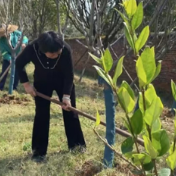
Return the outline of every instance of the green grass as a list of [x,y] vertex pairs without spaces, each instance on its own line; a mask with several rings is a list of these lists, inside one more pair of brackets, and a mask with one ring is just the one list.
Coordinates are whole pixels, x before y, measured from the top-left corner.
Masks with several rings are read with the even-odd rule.
[[[93,175],[102,176],[117,176],[125,176],[126,174],[123,170],[116,167],[112,169],[102,169],[102,163],[104,149],[104,145],[93,132],[94,122],[84,117],[80,116],[80,120],[87,145],[87,152],[84,154],[72,154],[68,152],[61,111],[61,109],[58,105],[54,104],[51,105],[51,112],[50,133],[48,151],[47,157],[48,161],[42,164],[36,164],[30,160],[31,154],[31,138],[34,114],[35,108],[33,98],[25,94],[21,84],[19,87],[19,92],[14,92],[12,100],[0,104],[0,176],[89,176]],[[77,96],[76,100],[78,109],[83,111],[92,115],[96,115],[96,107],[100,112],[102,121],[104,121],[105,115],[105,111],[102,88],[98,86],[97,81],[89,78],[83,78],[83,82],[78,83],[79,76],[75,76],[76,92]],[[119,151],[119,143],[121,143],[124,138],[116,134],[116,142],[115,146]],[[31,82],[33,75],[32,77],[33,68],[30,64],[27,69]],[[98,131],[104,138],[105,132],[105,127],[99,126]],[[117,122],[124,115],[119,108],[117,118]],[[8,87],[8,81],[5,87],[5,91],[0,92],[0,97],[7,93]],[[115,163],[124,164],[120,159],[116,158]],[[56,94],[52,95],[56,97]]]

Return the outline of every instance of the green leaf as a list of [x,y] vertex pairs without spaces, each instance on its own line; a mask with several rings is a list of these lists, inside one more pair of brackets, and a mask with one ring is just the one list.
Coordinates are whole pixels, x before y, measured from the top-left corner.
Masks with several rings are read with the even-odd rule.
[[[141,86],[147,85],[148,84],[153,80],[155,73],[156,69],[155,58],[153,52],[153,48],[146,47],[143,52],[142,51],[141,57],[138,58],[136,65],[137,69],[137,74],[140,82],[140,79],[142,84]],[[141,74],[142,71],[142,76]]]
[[169,155],[173,154],[174,150],[174,142],[172,142],[171,146],[170,144]]
[[134,154],[132,155],[133,161],[133,162],[138,165],[150,163],[151,161],[151,157],[148,155],[144,153],[139,153],[141,154]]
[[135,153],[137,152],[133,151],[131,152],[130,152],[123,154],[127,159],[131,159],[133,154],[137,154]]
[[151,157],[152,159],[156,159],[158,154],[157,150],[152,146],[152,142],[150,140],[147,136],[143,136],[144,141],[144,145],[146,150]]
[[141,110],[141,112],[143,116],[145,112],[144,109],[144,103],[143,99],[142,92],[139,92],[139,101],[138,101],[140,112]]
[[176,149],[171,155],[170,154],[166,160],[167,163],[169,167],[173,170],[176,168]]
[[171,80],[171,84],[172,96],[173,96],[175,101],[176,101],[176,86],[173,80]]
[[106,72],[106,68],[104,56],[102,53],[101,57],[102,63],[102,67],[104,71],[105,72]]
[[113,81],[111,76],[108,74],[106,75],[112,87],[113,84]]
[[154,87],[152,84],[149,84],[147,89],[144,94],[145,95],[146,107],[146,108],[150,107],[155,97],[156,99],[157,95]]
[[154,168],[154,164],[152,160],[150,163],[144,164],[143,165],[143,169],[146,171],[150,171]]
[[121,146],[121,150],[123,154],[125,154],[131,152],[132,152],[134,143],[134,141],[132,137],[127,137],[129,138],[125,139],[125,142],[124,140]]
[[133,39],[135,43],[137,39],[137,36],[135,32],[133,34]]
[[156,68],[154,76],[152,80],[153,81],[159,74],[160,73],[162,64],[161,65],[162,61],[160,61],[162,60],[158,61],[158,64]]
[[117,64],[113,78],[113,85],[116,86],[117,81],[118,77],[122,74],[123,67],[123,63],[124,57],[123,55],[119,60]]
[[91,53],[89,51],[89,54],[95,61],[96,62],[101,65],[102,65],[102,60]]
[[108,80],[104,71],[105,70],[101,70],[103,69],[99,67],[94,65],[93,67],[95,68],[100,77],[102,77],[110,86],[111,84],[109,80]]
[[122,117],[123,121],[124,121],[124,125],[130,133],[132,133],[131,130],[130,126],[127,120],[127,119]]
[[133,16],[136,11],[137,7],[136,0],[123,0],[123,5],[128,16],[130,18]]
[[151,48],[147,47],[146,47],[142,53],[141,56],[142,61],[143,65],[147,78],[147,83],[149,84],[152,80],[155,74],[156,70],[155,58],[154,51],[154,47]]
[[123,108],[126,113],[128,113],[132,112],[135,106],[135,102],[131,96],[128,92],[125,87],[120,87],[118,91],[118,97],[119,103],[120,103],[122,108]]
[[125,22],[124,21],[125,31],[125,36],[129,44],[135,52],[135,45],[133,41],[132,35],[130,31],[131,31],[129,25]]
[[136,110],[130,120],[131,122],[131,124],[134,134],[139,135],[143,128],[143,119],[142,114],[139,108],[138,110]]
[[126,81],[123,81],[121,85],[121,87],[127,88],[126,89],[131,97],[132,97],[133,100],[135,100],[135,95],[132,88],[130,86]]
[[120,15],[121,17],[124,21],[125,22],[128,24],[128,18],[122,13],[117,9],[115,9]]
[[98,111],[97,109],[96,117],[96,121],[95,126],[98,126],[100,123],[100,116]]
[[152,143],[153,147],[157,150],[158,154],[158,156],[162,156],[162,155],[166,154],[170,147],[170,144],[169,137],[165,130],[162,129],[162,130],[152,133]]
[[107,48],[104,53],[104,60],[105,68],[105,72],[109,72],[111,69],[113,64],[113,60],[110,52],[108,48]]
[[137,61],[136,62],[136,68],[137,76],[139,80],[139,84],[140,88],[141,88],[146,85],[147,85],[147,78],[144,67],[142,61],[141,57],[139,56]]
[[139,27],[142,22],[143,18],[143,4],[144,3],[140,2],[134,15],[132,19],[132,26],[133,30],[137,29]]
[[139,36],[135,43],[135,47],[136,53],[138,53],[140,49],[144,46],[149,36],[149,26],[146,26],[142,31]]
[[[154,87],[152,84],[149,84],[147,89],[144,94],[145,100],[145,104],[146,110],[144,113],[143,104],[143,100],[144,102],[142,95],[139,97],[139,105],[141,112],[143,112],[144,119],[146,117],[148,122],[147,124],[151,126],[155,124],[155,126],[154,128],[161,127],[159,126],[160,124],[157,125],[156,122],[157,116],[158,116],[161,114],[157,115],[157,112],[160,113],[157,111],[155,111],[154,107],[152,107],[154,104],[155,101],[160,102],[156,105],[158,105],[158,110],[160,106],[161,110],[159,111],[162,111],[163,107],[162,103],[160,99],[159,100]],[[151,109],[152,111],[153,109],[153,113],[156,113],[156,117],[151,116],[153,115],[155,115],[150,112],[152,112]],[[158,100],[155,100],[156,99]],[[152,104],[153,102],[153,105]],[[153,126],[152,127],[153,129]]]
[[168,168],[163,168],[159,170],[158,175],[159,176],[170,176],[171,172],[172,171]]
[[156,121],[155,120],[152,126],[152,133],[160,130],[161,128],[161,122],[160,118],[157,118]]
[[[150,48],[151,52],[151,56],[154,60],[155,58],[155,51],[154,47],[152,47]],[[149,47],[148,46],[148,48],[149,48]]]
[[163,109],[163,105],[159,97],[155,97],[150,107],[146,109],[144,116],[144,119],[147,124],[148,124],[151,128],[154,122],[155,122],[157,118],[159,118],[161,114]]

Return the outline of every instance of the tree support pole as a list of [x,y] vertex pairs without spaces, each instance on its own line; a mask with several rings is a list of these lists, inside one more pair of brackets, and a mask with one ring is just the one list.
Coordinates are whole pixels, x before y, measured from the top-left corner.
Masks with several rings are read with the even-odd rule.
[[[115,103],[113,91],[111,87],[105,82],[104,85],[104,91],[103,89],[104,95],[106,114],[106,137],[105,137],[109,145],[113,146],[115,142]],[[114,151],[110,149],[107,145],[105,145],[104,156],[104,163],[107,168],[111,168],[113,167],[114,155]]]

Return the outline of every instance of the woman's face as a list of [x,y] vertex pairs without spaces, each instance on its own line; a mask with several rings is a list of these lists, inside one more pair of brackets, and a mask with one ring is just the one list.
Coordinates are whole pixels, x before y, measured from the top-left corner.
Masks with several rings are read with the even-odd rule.
[[51,53],[49,52],[45,53],[46,57],[50,59],[56,59],[58,56],[59,55],[62,53],[62,49],[61,49],[59,50],[58,51],[58,52]]

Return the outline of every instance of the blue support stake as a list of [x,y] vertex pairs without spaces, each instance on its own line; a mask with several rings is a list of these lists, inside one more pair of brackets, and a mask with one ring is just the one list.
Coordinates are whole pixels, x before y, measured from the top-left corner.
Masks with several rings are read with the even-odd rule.
[[[106,111],[106,138],[108,142],[110,145],[114,145],[115,139],[115,104],[113,92],[110,86],[101,78],[99,78],[99,84],[104,84],[105,87],[103,92],[104,92],[105,105]],[[104,160],[103,158],[104,163],[107,168],[111,168],[113,167],[114,153],[108,146],[105,146],[104,155]]]
[[11,66],[10,80],[9,91],[8,93],[11,94],[13,93],[13,89],[15,74],[15,54],[12,53]]

